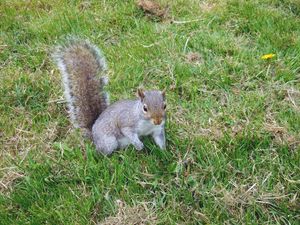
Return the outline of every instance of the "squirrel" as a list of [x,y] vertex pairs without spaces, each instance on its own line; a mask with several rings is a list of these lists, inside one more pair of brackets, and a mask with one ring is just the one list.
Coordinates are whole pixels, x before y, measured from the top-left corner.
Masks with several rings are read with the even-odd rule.
[[131,144],[138,150],[142,150],[144,146],[139,137],[151,135],[160,149],[164,150],[166,147],[165,128],[166,116],[166,91],[154,90],[144,90],[140,88],[137,91],[137,99],[131,100],[120,100],[110,105],[108,93],[104,90],[108,82],[106,61],[104,56],[98,47],[85,40],[75,38],[71,38],[63,45],[57,46],[52,56],[62,76],[65,97],[67,102],[69,115],[72,123],[75,128],[79,128],[84,135],[91,138],[96,147],[97,151],[105,155],[109,155],[118,149],[124,148]]

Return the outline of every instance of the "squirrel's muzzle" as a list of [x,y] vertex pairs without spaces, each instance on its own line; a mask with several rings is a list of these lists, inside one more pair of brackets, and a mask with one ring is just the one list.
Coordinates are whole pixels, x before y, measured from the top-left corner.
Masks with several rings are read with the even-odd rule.
[[152,118],[152,123],[155,125],[160,125],[162,122],[162,118],[154,118],[153,120]]

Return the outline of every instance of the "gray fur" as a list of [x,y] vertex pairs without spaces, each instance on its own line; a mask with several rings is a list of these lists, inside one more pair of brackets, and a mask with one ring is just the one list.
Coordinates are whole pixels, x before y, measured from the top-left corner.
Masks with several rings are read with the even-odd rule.
[[81,40],[74,38],[69,38],[65,44],[56,47],[54,54],[52,56],[62,75],[62,79],[64,88],[64,94],[68,104],[69,115],[73,124],[76,128],[80,128],[84,135],[89,136],[91,135],[91,130],[92,126],[102,111],[109,105],[108,94],[103,89],[109,79],[105,75],[107,68],[104,56],[98,48],[90,43],[86,40]]
[[95,46],[86,41],[70,38],[67,44],[57,47],[53,57],[62,75],[65,96],[68,103],[69,113],[74,126],[80,128],[86,136],[92,137],[93,141],[96,146],[97,151],[107,155],[119,148],[124,148],[131,144],[138,150],[142,150],[144,146],[140,139],[141,136],[151,135],[156,143],[161,149],[165,149],[165,136],[164,125],[166,117],[164,105],[165,103],[165,96],[164,92],[158,91],[143,91],[139,89],[139,94],[140,98],[136,100],[125,100],[119,101],[109,106],[108,94],[103,90],[108,81],[106,76],[99,77],[99,75],[107,70],[105,59],[99,49]]
[[154,125],[151,120],[151,118],[147,118],[143,110],[144,103],[147,102],[149,107],[150,105],[155,113],[156,112],[161,111],[162,100],[160,91],[150,91],[145,93],[145,97],[144,101],[139,100],[125,100],[119,101],[110,106],[99,116],[92,129],[93,139],[96,145],[97,150],[102,153],[108,155],[119,148],[123,148],[131,144],[138,150],[144,149],[143,143],[138,139],[142,136],[146,136],[151,135],[154,139],[155,143],[162,149],[165,149],[166,145],[164,128],[165,118],[164,113],[162,116],[162,121],[160,125]]

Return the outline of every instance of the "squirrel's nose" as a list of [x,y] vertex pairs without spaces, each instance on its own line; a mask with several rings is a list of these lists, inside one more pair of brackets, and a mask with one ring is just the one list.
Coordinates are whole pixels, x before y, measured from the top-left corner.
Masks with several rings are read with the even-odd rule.
[[155,118],[154,120],[153,118],[153,124],[156,125],[160,125],[162,121],[163,120],[159,118]]

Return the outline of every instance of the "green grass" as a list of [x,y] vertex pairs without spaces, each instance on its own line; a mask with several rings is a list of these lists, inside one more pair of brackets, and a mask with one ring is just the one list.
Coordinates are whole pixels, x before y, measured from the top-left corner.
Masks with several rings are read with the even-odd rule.
[[[210,0],[204,1],[190,0],[160,1],[163,5],[170,4],[169,19],[160,21],[145,17],[132,0],[94,1],[44,1],[11,1],[5,0],[0,2],[0,147],[0,224],[94,224],[118,213],[117,200],[121,200],[128,208],[144,205],[156,218],[152,223],[167,224],[299,224],[300,162],[300,4],[298,0],[238,0],[224,1]],[[110,70],[110,81],[109,90],[112,100],[134,97],[135,90],[141,85],[147,88],[167,88],[168,110],[167,138],[168,142],[167,151],[161,152],[150,139],[145,140],[146,149],[138,153],[131,147],[107,157],[95,154],[94,146],[81,138],[69,123],[58,71],[51,61],[50,54],[54,46],[70,34],[89,39],[101,48],[106,55]],[[187,62],[186,55],[192,52],[199,53],[199,62]],[[276,58],[262,61],[261,55],[275,52]],[[173,20],[187,23],[169,23]]]

